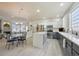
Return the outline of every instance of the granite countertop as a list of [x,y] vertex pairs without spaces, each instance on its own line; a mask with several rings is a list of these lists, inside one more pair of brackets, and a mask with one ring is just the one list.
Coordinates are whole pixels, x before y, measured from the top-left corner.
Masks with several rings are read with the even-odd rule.
[[79,37],[75,35],[68,33],[62,32],[60,32],[58,33],[65,37],[69,40],[75,44],[79,46]]

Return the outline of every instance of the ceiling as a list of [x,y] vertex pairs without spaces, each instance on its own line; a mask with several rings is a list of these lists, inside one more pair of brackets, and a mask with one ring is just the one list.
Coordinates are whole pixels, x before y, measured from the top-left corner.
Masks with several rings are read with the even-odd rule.
[[[64,4],[61,8],[60,3],[61,2],[0,2],[0,16],[7,17],[20,17],[25,18],[29,20],[33,20],[32,21],[45,18],[50,19],[57,18],[57,15],[59,15],[59,17],[62,17],[64,14],[70,7],[73,3],[69,2],[63,2]],[[38,8],[40,11],[38,14],[36,11]]]

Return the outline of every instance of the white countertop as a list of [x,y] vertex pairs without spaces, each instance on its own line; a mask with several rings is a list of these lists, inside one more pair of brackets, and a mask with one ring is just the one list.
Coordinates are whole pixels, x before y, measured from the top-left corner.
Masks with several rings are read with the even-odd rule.
[[59,32],[61,35],[65,37],[72,42],[79,46],[79,38],[75,35],[68,33],[63,32]]
[[46,34],[48,32],[36,32],[33,34]]

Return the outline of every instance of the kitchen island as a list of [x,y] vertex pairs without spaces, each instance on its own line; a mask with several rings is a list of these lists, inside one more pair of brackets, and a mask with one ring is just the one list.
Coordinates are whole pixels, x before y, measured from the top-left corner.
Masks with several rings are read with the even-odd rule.
[[42,48],[43,48],[45,41],[46,43],[47,35],[46,37],[47,33],[45,32],[36,32],[34,33],[33,34],[33,47]]

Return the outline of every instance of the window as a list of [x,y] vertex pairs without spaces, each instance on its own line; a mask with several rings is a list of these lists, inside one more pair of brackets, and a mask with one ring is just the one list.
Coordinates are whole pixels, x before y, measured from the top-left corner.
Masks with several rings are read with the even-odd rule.
[[72,30],[78,32],[79,32],[79,6],[76,6],[78,7],[74,9],[71,13],[72,26]]
[[17,23],[12,23],[12,32],[26,32],[26,25],[25,24]]

